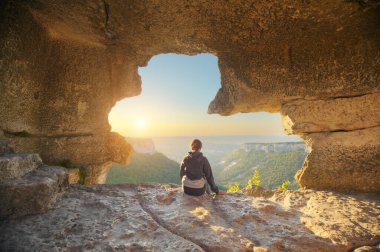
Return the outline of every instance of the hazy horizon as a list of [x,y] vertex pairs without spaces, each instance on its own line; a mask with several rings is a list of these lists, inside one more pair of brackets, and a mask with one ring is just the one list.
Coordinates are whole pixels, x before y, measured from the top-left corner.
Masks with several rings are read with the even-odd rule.
[[292,142],[299,142],[303,140],[297,136],[261,136],[258,135],[254,136],[200,136],[196,137],[192,136],[176,137],[160,137],[152,138],[156,151],[160,152],[175,161],[180,162],[190,149],[189,145],[192,139],[197,138],[201,140],[203,145],[202,152],[208,157],[211,164],[216,165],[221,157],[233,150],[240,148],[241,145],[245,143],[269,143]]
[[199,136],[191,135],[183,135],[161,136],[146,136],[140,137],[138,136],[124,135],[125,138],[149,139],[157,139],[166,138],[164,139],[173,138],[187,138],[192,139],[213,138],[217,139],[230,138],[239,138],[250,139],[254,138],[269,139],[276,139],[282,142],[288,141],[289,142],[295,142],[304,141],[299,136],[295,135],[202,135],[204,136],[198,135]]

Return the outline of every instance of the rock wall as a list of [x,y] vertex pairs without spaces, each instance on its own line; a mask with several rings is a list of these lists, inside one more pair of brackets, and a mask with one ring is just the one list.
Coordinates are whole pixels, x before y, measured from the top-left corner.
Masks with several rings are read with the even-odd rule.
[[[380,88],[380,6],[376,1],[312,0],[258,1],[237,0],[224,2],[207,0],[152,0],[146,1],[128,0],[82,1],[46,0],[20,1],[9,0],[1,5],[0,44],[0,127],[14,144],[16,149],[38,152],[46,162],[56,162],[63,158],[85,166],[95,182],[97,174],[104,174],[109,161],[126,162],[131,149],[124,139],[109,132],[108,113],[117,100],[141,93],[141,81],[137,71],[139,66],[144,66],[152,56],[162,53],[193,54],[207,52],[218,56],[222,82],[221,88],[209,107],[209,112],[227,115],[239,112],[269,111],[283,113],[288,133],[302,135],[312,143],[313,151],[297,177],[300,184],[305,187],[341,190],[379,191],[379,147],[369,139],[377,136],[379,106],[375,106]],[[335,184],[330,169],[347,178],[344,183]],[[21,131],[31,132],[30,139],[19,139],[12,135]],[[323,177],[327,182],[322,186],[313,174],[325,170]],[[335,131],[341,131],[338,139],[352,139],[343,145],[335,141]],[[369,143],[372,155],[364,155],[362,150]],[[362,132],[368,132],[358,146],[355,142]],[[329,159],[328,166],[320,160],[325,156]],[[367,183],[351,183],[349,178]],[[328,140],[323,140],[323,134],[330,134]],[[369,173],[373,176],[364,179]]]
[[369,192],[373,191],[380,192],[380,184],[380,92],[356,97],[349,97],[321,100],[306,100],[302,99],[287,103],[282,106],[283,122],[286,131],[291,134],[300,134],[310,146],[312,150],[300,171],[296,175],[296,179],[302,186],[316,189],[355,190]]
[[[67,159],[84,169],[90,179],[86,180],[90,183],[104,181],[93,177],[106,173],[110,165],[110,161],[126,163],[131,148],[119,134],[109,132],[108,114],[117,99],[116,94],[122,93],[126,96],[139,93],[140,87],[134,88],[129,85],[131,78],[139,79],[136,68],[132,71],[125,70],[124,79],[125,85],[119,84],[112,77],[113,72],[117,70],[114,56],[104,44],[95,41],[91,38],[86,36],[82,37],[71,30],[76,24],[65,24],[49,19],[38,11],[42,3],[35,2],[27,4],[10,1],[1,14],[3,19],[1,30],[2,37],[6,38],[1,45],[1,53],[2,57],[0,74],[1,84],[1,128],[6,134],[7,138],[13,145],[16,151],[30,151],[40,153],[42,158],[49,164],[55,164]],[[16,137],[15,133],[25,131],[29,133],[27,137]],[[127,91],[117,90],[117,85],[122,86]]]

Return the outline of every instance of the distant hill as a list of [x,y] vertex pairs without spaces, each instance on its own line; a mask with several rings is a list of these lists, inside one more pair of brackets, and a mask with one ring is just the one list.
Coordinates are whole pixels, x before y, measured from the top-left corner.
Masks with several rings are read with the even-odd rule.
[[155,146],[153,140],[150,138],[139,138],[125,137],[126,141],[130,144],[131,144],[134,151],[138,153],[147,153],[152,154],[156,152]]
[[308,145],[303,142],[285,142],[281,143],[245,143],[241,145],[241,149],[245,150],[246,152],[254,150],[258,151],[271,152],[283,152],[296,151],[300,151],[307,152],[308,150]]
[[[210,161],[216,182],[220,188],[224,188],[224,186],[231,182],[236,182],[242,184],[246,184],[248,180],[252,175],[254,169],[258,169],[261,177],[261,186],[273,189],[287,180],[292,182],[291,188],[298,188],[293,178],[296,172],[302,165],[307,154],[307,146],[304,142],[272,143],[245,143],[240,145],[235,145],[235,150],[232,149],[233,145],[228,146],[222,142],[214,145],[208,143],[208,149],[204,153]],[[113,165],[109,172],[106,182],[108,184],[137,183],[171,183],[180,184],[179,173],[179,163],[170,159],[165,155],[155,151],[155,145],[152,139],[130,138],[126,140],[133,145],[134,151],[128,165]],[[167,145],[175,149],[179,149],[187,146],[171,142]],[[181,152],[177,150],[169,153],[175,153],[182,154],[182,159],[186,154],[186,149]]]
[[179,171],[179,165],[176,161],[171,160],[164,155],[160,153],[156,152],[154,154],[144,153],[138,153],[136,152],[132,154],[130,161],[128,165],[113,165],[110,170],[105,184],[141,183],[171,183],[180,184]]
[[162,153],[171,159],[180,163],[189,150],[189,143],[195,138],[199,138],[203,144],[202,153],[208,158],[211,165],[214,166],[219,163],[222,157],[240,146],[244,143],[252,143],[256,142],[265,143],[277,143],[294,141],[298,141],[301,139],[297,136],[200,136],[188,136],[186,137],[157,137],[153,138],[156,150]]
[[307,148],[305,148],[304,143],[281,143],[280,145],[272,144],[263,144],[251,143],[249,144],[243,144],[240,149],[235,150],[226,155],[215,168],[215,175],[218,183],[225,185],[231,182],[236,182],[242,185],[246,184],[248,180],[252,175],[254,170],[258,169],[261,179],[261,186],[268,188],[273,189],[288,179],[292,183],[291,188],[299,188],[294,179],[295,172],[299,170],[303,163],[307,154]]

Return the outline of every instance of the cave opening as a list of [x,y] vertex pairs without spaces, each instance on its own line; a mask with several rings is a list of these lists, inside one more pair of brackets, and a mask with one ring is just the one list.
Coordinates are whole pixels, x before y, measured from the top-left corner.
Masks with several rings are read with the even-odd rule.
[[209,160],[213,170],[216,181],[223,189],[237,183],[241,188],[253,174],[254,170],[258,170],[261,178],[261,185],[272,189],[289,180],[291,189],[298,187],[294,179],[295,172],[301,168],[308,151],[307,146],[300,137],[286,135],[283,130],[280,114],[263,112],[249,113],[240,113],[229,116],[207,113],[207,108],[221,86],[221,78],[218,66],[218,59],[215,55],[203,53],[192,56],[179,54],[162,54],[154,56],[149,62],[147,66],[138,68],[142,81],[142,91],[139,96],[131,97],[119,101],[113,108],[109,115],[109,122],[112,126],[112,130],[124,136],[132,146],[134,150],[128,165],[113,165],[109,171],[106,182],[110,184],[155,182],[160,183],[179,183],[179,164],[189,149],[188,145],[192,139],[197,138],[201,139],[204,147],[202,151]]

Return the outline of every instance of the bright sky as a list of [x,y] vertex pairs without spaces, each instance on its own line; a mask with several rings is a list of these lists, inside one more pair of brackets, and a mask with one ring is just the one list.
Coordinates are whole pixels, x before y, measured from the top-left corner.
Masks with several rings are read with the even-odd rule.
[[147,67],[138,69],[142,79],[142,92],[140,96],[127,98],[117,103],[108,116],[113,130],[125,136],[136,137],[181,136],[213,136],[242,135],[284,135],[279,114],[263,113],[242,113],[230,116],[211,115],[207,113],[208,106],[215,96],[220,86],[220,75],[216,56],[209,54],[201,54],[194,56],[171,54],[162,54],[152,58]]

